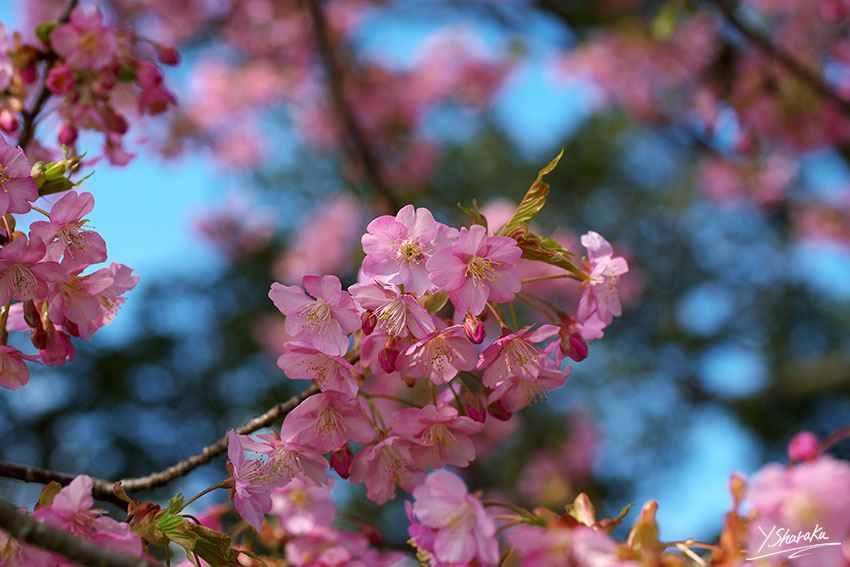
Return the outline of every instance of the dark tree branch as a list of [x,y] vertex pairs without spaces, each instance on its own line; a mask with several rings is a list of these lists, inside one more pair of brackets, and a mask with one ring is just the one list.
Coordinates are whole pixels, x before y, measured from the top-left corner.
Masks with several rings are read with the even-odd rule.
[[336,114],[347,134],[354,153],[359,159],[372,186],[386,201],[393,211],[397,210],[401,207],[397,197],[385,182],[381,173],[379,164],[353,111],[345,97],[345,91],[342,79],[343,75],[334,54],[334,50],[328,32],[327,24],[321,5],[321,0],[307,0],[319,55],[323,65],[331,97]]
[[0,528],[17,541],[59,554],[86,567],[161,567],[159,563],[125,554],[78,538],[68,532],[58,530],[36,520],[26,514],[19,512],[15,505],[0,499]]
[[[128,493],[145,491],[165,486],[174,480],[209,462],[214,458],[226,452],[228,443],[227,434],[214,443],[203,448],[201,452],[166,469],[143,477],[125,479],[121,480],[124,490]],[[286,415],[305,399],[319,391],[318,387],[314,384],[310,388],[286,401],[276,405],[263,414],[251,420],[235,430],[238,434],[247,435],[270,425]],[[43,469],[0,462],[0,477],[45,484],[54,480],[65,486],[73,480],[74,476]],[[113,490],[114,483],[93,478],[93,497],[99,500],[111,502],[123,507],[127,504],[116,497]]]
[[[46,71],[41,81],[39,92],[34,102],[32,107],[29,111],[25,110],[22,113],[23,120],[20,134],[17,145],[24,149],[31,140],[33,136],[35,126],[35,122],[44,105],[51,95],[51,93],[46,85],[47,77]],[[71,11],[77,4],[79,0],[68,0],[58,20],[59,23],[65,23],[69,21]]]
[[828,85],[820,73],[799,60],[792,54],[773,42],[767,37],[751,27],[738,17],[736,10],[737,4],[728,0],[707,0],[707,2],[715,6],[732,26],[757,48],[780,64],[788,71],[810,86],[815,92],[832,101],[846,114],[850,115],[850,102],[842,97]]

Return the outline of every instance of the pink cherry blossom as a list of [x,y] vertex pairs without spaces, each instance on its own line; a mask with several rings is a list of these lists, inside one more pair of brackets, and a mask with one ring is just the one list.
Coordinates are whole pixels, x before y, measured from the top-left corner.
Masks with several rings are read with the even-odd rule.
[[481,314],[488,300],[500,303],[512,301],[516,292],[520,291],[522,285],[519,274],[515,266],[523,253],[514,239],[500,236],[487,236],[485,227],[475,224],[470,229],[461,228],[457,243],[435,253],[426,265],[431,281],[440,288],[450,292],[450,298],[457,311],[462,313],[469,311],[474,315]]
[[[770,533],[772,527],[787,529],[795,535],[798,531],[809,532],[819,526],[824,534],[833,541],[845,541],[850,529],[850,493],[847,489],[850,484],[850,463],[827,456],[823,456],[815,460],[804,462],[792,467],[788,467],[775,463],[768,464],[754,475],[748,495],[751,511],[756,515],[749,527],[749,548],[752,557],[781,549],[773,548],[768,551],[759,548],[765,540],[763,533]],[[803,567],[814,567],[843,564],[841,546],[818,548],[817,553],[795,557],[793,565]],[[790,544],[781,548],[786,549],[796,547]]]
[[332,484],[315,486],[295,479],[285,486],[274,488],[271,493],[272,505],[269,513],[277,518],[284,531],[289,535],[301,535],[310,533],[319,526],[330,526],[337,514],[336,506],[331,499],[330,492]]
[[107,257],[106,245],[103,239],[97,232],[82,229],[88,221],[82,218],[92,211],[94,206],[94,197],[89,193],[78,194],[70,191],[53,205],[50,214],[50,221],[40,221],[32,223],[30,229],[32,234],[38,237],[47,244],[47,258],[57,262],[64,256],[63,266],[69,271],[105,261]]
[[1,135],[0,138],[0,216],[8,212],[15,213],[25,213],[31,210],[30,202],[38,199],[38,191],[35,183],[31,176],[31,165],[21,148],[9,145]]
[[499,548],[493,519],[488,515],[479,499],[469,494],[463,480],[445,471],[437,471],[429,475],[423,484],[413,491],[414,500],[413,513],[421,525],[436,530],[433,549],[433,554],[438,560],[450,563],[469,563],[476,559],[483,565],[496,565],[499,561]]
[[804,461],[813,460],[817,458],[819,454],[819,440],[812,432],[800,432],[793,437],[789,443],[788,450],[789,457],[794,461]]
[[[392,431],[398,434],[405,435],[418,439],[429,449],[423,456],[425,463],[419,462],[420,468],[441,468],[447,464],[459,467],[466,467],[476,457],[473,443],[469,436],[484,430],[484,424],[465,416],[460,416],[454,407],[442,404],[438,409],[433,405],[428,405],[423,408],[408,408],[395,412],[392,419]],[[421,452],[414,449],[413,455],[416,460]]]
[[478,355],[477,349],[466,337],[463,326],[455,325],[439,331],[435,331],[427,337],[408,347],[401,355],[395,364],[399,368],[404,368],[403,374],[414,376],[425,376],[435,384],[440,385],[447,383],[455,377],[460,370],[468,371],[474,369],[477,363]]
[[314,448],[281,439],[277,432],[270,434],[262,434],[257,436],[261,441],[255,441],[249,438],[243,439],[243,446],[248,450],[268,455],[268,460],[266,464],[270,479],[274,486],[284,486],[294,479],[298,479],[311,484],[325,484],[330,481],[325,471],[329,468],[327,461]]
[[453,243],[457,236],[457,230],[435,221],[430,211],[425,208],[414,209],[413,205],[405,205],[396,216],[385,215],[374,219],[367,227],[367,234],[363,235],[361,241],[366,257],[363,262],[363,272],[368,276],[374,277],[385,283],[404,285],[405,291],[420,294],[435,288],[429,279],[425,263],[438,251]]
[[628,264],[623,257],[613,257],[613,250],[609,242],[592,230],[581,237],[581,243],[588,251],[588,263],[587,268],[590,279],[582,284],[585,288],[579,304],[578,319],[584,319],[595,309],[598,313],[600,320],[607,325],[611,324],[613,317],[621,315],[622,310],[617,289],[617,284],[620,276],[628,272]]
[[52,322],[61,326],[67,319],[75,323],[79,328],[98,318],[101,313],[99,294],[114,284],[111,272],[107,269],[102,269],[87,276],[69,274],[66,282],[59,283],[52,287],[48,296],[48,314]]
[[54,29],[50,36],[50,42],[55,52],[65,59],[68,64],[74,68],[98,70],[110,63],[117,46],[115,34],[111,29],[103,25],[101,13],[96,6],[88,10],[78,5],[71,13],[69,23],[61,25]]
[[100,305],[100,313],[93,319],[88,321],[83,325],[67,319],[63,326],[71,335],[83,338],[90,338],[100,328],[110,323],[116,315],[118,310],[125,300],[123,294],[135,287],[139,279],[138,275],[134,275],[131,268],[125,265],[113,261],[108,268],[104,268],[88,276],[94,280],[109,275],[112,279],[112,284],[96,294]]
[[348,395],[333,391],[328,391],[311,396],[302,402],[285,417],[281,430],[281,436],[285,439],[314,448],[322,452],[337,450],[349,441],[364,443],[372,441],[375,435],[373,428],[363,415],[356,399]]
[[412,295],[406,293],[402,294],[395,286],[384,287],[375,283],[356,283],[349,288],[354,299],[365,309],[373,312],[377,320],[377,329],[383,331],[390,337],[406,337],[410,335],[419,339],[434,331],[435,327],[430,314]]
[[515,412],[531,404],[540,398],[545,399],[549,390],[560,388],[565,383],[571,371],[570,365],[563,371],[553,367],[546,365],[540,371],[536,378],[532,379],[524,378],[517,374],[509,376],[506,380],[502,381],[488,397],[488,404],[498,404],[501,409],[510,412]]
[[314,380],[323,392],[332,391],[340,392],[349,397],[355,396],[358,389],[358,382],[355,376],[356,368],[343,357],[327,355],[311,347],[301,346],[295,343],[291,343],[286,346],[286,352],[279,357],[277,363],[279,367],[283,369],[289,379],[303,379]]
[[375,444],[368,445],[359,451],[355,456],[350,469],[350,482],[354,484],[365,482],[367,489],[367,498],[378,504],[384,504],[395,496],[397,485],[406,490],[411,490],[420,483],[425,476],[425,472],[414,468],[414,462],[409,447],[410,441],[394,434]]
[[546,354],[533,343],[539,343],[559,333],[559,327],[552,325],[544,325],[532,331],[530,326],[523,327],[516,332],[500,337],[482,353],[476,369],[485,371],[482,378],[484,384],[489,387],[494,388],[512,376],[527,380],[535,380],[545,365],[547,360]]
[[307,296],[301,288],[296,286],[287,286],[277,283],[272,284],[269,296],[280,311],[286,316],[286,331],[300,340],[331,356],[342,356],[347,352],[349,344],[348,333],[361,328],[361,321],[353,300],[349,294],[341,289],[340,280],[335,276],[326,276],[308,275],[303,278],[303,286],[313,298]]
[[26,385],[29,379],[29,373],[25,361],[38,362],[38,357],[31,355],[27,355],[12,347],[7,345],[0,345],[0,386],[8,389],[15,390],[22,386]]
[[508,531],[507,537],[511,545],[515,547],[521,557],[520,567],[640,567],[636,561],[619,559],[617,542],[608,534],[600,530],[595,530],[583,525],[572,528],[560,527],[541,527],[522,525]]
[[234,483],[230,497],[242,518],[258,532],[262,531],[263,517],[271,508],[272,504],[270,492],[271,488],[269,468],[265,462],[259,459],[245,459],[243,440],[250,439],[245,436],[241,436],[230,430],[228,434],[228,449],[229,467]]
[[23,237],[19,237],[0,249],[0,304],[5,304],[11,299],[22,301],[32,300],[39,301],[45,299],[48,293],[48,284],[64,282],[67,278],[65,271],[58,263],[49,261],[42,261],[46,252],[46,246],[39,238],[29,240]]

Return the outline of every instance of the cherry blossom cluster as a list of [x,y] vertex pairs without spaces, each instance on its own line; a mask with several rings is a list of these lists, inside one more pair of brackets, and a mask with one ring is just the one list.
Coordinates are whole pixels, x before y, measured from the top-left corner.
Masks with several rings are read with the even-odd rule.
[[[537,307],[535,296],[526,294],[517,266],[524,252],[516,238],[491,233],[482,223],[458,229],[436,221],[428,209],[405,206],[395,215],[384,215],[371,221],[361,239],[364,253],[359,282],[345,290],[335,275],[305,275],[301,287],[273,283],[269,296],[285,317],[286,342],[278,363],[289,379],[313,381],[320,390],[286,415],[280,431],[255,439],[230,433],[230,457],[234,503],[241,516],[259,531],[274,490],[293,481],[316,485],[327,482],[324,472],[329,466],[352,483],[365,483],[368,498],[382,505],[394,497],[398,487],[410,492],[423,484],[429,469],[438,470],[446,466],[465,467],[477,456],[472,437],[483,431],[489,419],[508,420],[517,411],[564,384],[570,372],[563,359],[581,360],[587,356],[587,339],[598,338],[621,310],[616,284],[629,267],[600,234],[590,231],[580,239],[587,251],[581,266],[561,275],[579,280],[581,293],[572,318],[557,311],[542,311],[560,324],[520,325],[515,317],[513,329],[505,321],[506,307],[516,314],[518,295]],[[498,336],[485,328],[495,319]],[[363,445],[355,454],[351,443]]]
[[[84,274],[90,266],[107,261],[107,250],[103,238],[89,226],[86,217],[95,206],[92,194],[67,190],[72,185],[64,174],[80,161],[76,158],[32,168],[21,148],[10,146],[0,137],[0,281],[0,386],[14,390],[29,382],[28,362],[61,365],[76,355],[69,336],[90,339],[99,328],[111,322],[124,300],[123,294],[135,287],[138,279],[127,266],[114,262],[108,267]],[[53,203],[49,213],[33,205],[39,196],[40,189],[63,187],[67,192]],[[27,354],[8,344],[9,331],[27,331],[38,354]],[[29,212],[34,209],[44,214],[47,220],[32,222],[27,233],[17,230],[15,215]]]
[[[53,528],[68,532],[85,541],[135,557],[154,559],[143,550],[142,539],[139,534],[133,531],[127,523],[117,521],[105,514],[104,510],[93,508],[92,488],[93,482],[90,477],[81,474],[66,486],[60,489],[58,483],[53,483],[44,489],[41,497],[31,517]],[[21,543],[0,530],[0,564],[4,567],[72,567],[78,564],[58,554],[48,552],[33,546]]]
[[[124,137],[130,127],[128,117],[159,114],[175,104],[174,96],[165,88],[160,64],[176,65],[178,57],[174,48],[142,39],[131,30],[117,30],[105,24],[102,14],[96,6],[77,6],[70,13],[67,22],[43,21],[36,30],[38,44],[24,43],[17,34],[12,46],[4,27],[0,23],[0,91],[5,91],[0,106],[0,129],[12,136],[22,131],[25,121],[35,119],[26,116],[25,106],[37,90],[39,81],[43,81],[47,90],[43,94],[59,98],[55,110],[58,116],[57,139],[60,144],[73,146],[82,130],[90,130],[101,133],[104,141],[102,157],[107,157],[112,165],[125,165],[134,156],[124,148]],[[30,136],[26,150],[38,151],[38,157],[50,160],[50,151],[36,147]]]

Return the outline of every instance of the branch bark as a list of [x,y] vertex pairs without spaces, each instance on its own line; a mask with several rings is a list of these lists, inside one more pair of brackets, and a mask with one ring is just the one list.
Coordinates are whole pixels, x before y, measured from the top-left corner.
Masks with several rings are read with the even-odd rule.
[[767,37],[751,27],[738,17],[736,13],[736,4],[727,0],[706,0],[717,8],[728,22],[732,26],[757,48],[780,64],[788,71],[810,86],[815,92],[832,101],[846,114],[850,115],[850,101],[846,100],[830,87],[818,71],[812,69],[804,63],[800,61],[792,54],[773,42]]
[[[139,492],[165,486],[174,480],[209,462],[227,450],[228,439],[225,435],[216,442],[203,448],[201,452],[181,461],[166,469],[142,477],[123,479],[121,484],[127,493]],[[238,434],[246,435],[268,426],[286,415],[305,399],[320,391],[315,384],[286,401],[276,405],[263,414],[251,420],[235,430]],[[43,469],[18,465],[12,463],[0,462],[0,477],[45,484],[55,480],[65,486],[73,480],[74,476]],[[114,495],[113,482],[93,478],[93,498],[114,503],[123,508],[126,504]]]
[[342,73],[335,56],[333,47],[328,32],[327,24],[320,0],[307,0],[319,55],[324,69],[334,109],[338,119],[347,133],[353,154],[357,156],[363,167],[367,177],[377,193],[384,198],[393,212],[401,208],[397,197],[385,182],[381,173],[379,164],[353,111],[346,99]]
[[0,528],[17,541],[59,554],[86,567],[161,567],[159,563],[125,554],[78,538],[70,533],[53,528],[32,518],[26,514],[19,512],[15,505],[0,499]]
[[[47,71],[42,78],[38,95],[37,95],[32,107],[29,111],[25,110],[22,113],[23,120],[20,134],[17,145],[24,149],[31,140],[34,134],[35,122],[44,105],[51,95],[51,93],[46,85],[47,77]],[[58,20],[59,24],[68,22],[70,17],[70,13],[77,4],[79,0],[68,0]]]

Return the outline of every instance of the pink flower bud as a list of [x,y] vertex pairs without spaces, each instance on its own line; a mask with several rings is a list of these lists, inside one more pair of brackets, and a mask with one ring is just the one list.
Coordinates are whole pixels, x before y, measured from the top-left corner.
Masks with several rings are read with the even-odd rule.
[[353,458],[352,452],[348,444],[347,444],[332,453],[330,459],[330,465],[342,479],[348,479],[350,472],[350,468]]
[[48,336],[47,332],[44,330],[43,326],[39,325],[33,331],[30,338],[33,345],[36,349],[42,350],[46,349],[49,343]]
[[503,421],[507,421],[512,417],[512,412],[508,411],[502,404],[500,399],[488,406],[488,411],[491,416],[499,420]]
[[808,461],[816,459],[819,454],[819,440],[812,432],[801,432],[794,436],[791,440],[788,447],[788,453],[792,461]]
[[468,312],[467,311],[464,327],[464,332],[467,338],[474,344],[481,344],[486,336],[485,327],[480,319]]
[[70,91],[74,85],[74,80],[69,67],[66,64],[58,67],[55,67],[49,71],[45,84],[50,91],[56,95],[63,95]]
[[78,131],[74,126],[69,123],[65,123],[60,129],[58,138],[61,144],[69,146],[73,144],[76,140],[78,135]]
[[484,422],[487,414],[486,408],[480,398],[467,391],[465,397],[465,407],[467,415],[476,422]]
[[24,302],[23,312],[25,323],[31,328],[36,328],[37,326],[41,327],[41,317],[37,308],[32,300]]
[[372,311],[366,310],[361,316],[362,330],[365,335],[370,335],[376,327],[377,323],[377,318]]
[[575,361],[579,362],[585,359],[588,354],[588,346],[586,341],[580,336],[574,334],[569,336],[567,341],[564,341],[567,348],[567,355]]
[[103,112],[102,116],[106,124],[107,130],[123,135],[127,132],[128,126],[126,119],[120,114],[111,109],[108,109]]
[[36,81],[38,76],[35,66],[31,64],[19,69],[18,70],[18,74],[24,83],[28,84],[32,84]]
[[8,133],[13,133],[18,130],[19,122],[17,116],[7,109],[3,108],[5,109],[0,109],[0,129]]
[[172,47],[160,45],[159,43],[157,46],[158,56],[160,62],[165,65],[169,65],[173,66],[178,64],[180,59],[177,50]]
[[152,88],[161,84],[163,79],[162,75],[156,66],[147,62],[136,62],[136,76],[138,84],[144,89]]
[[395,365],[398,353],[394,348],[387,346],[379,353],[379,361],[383,370],[388,374],[395,371]]

